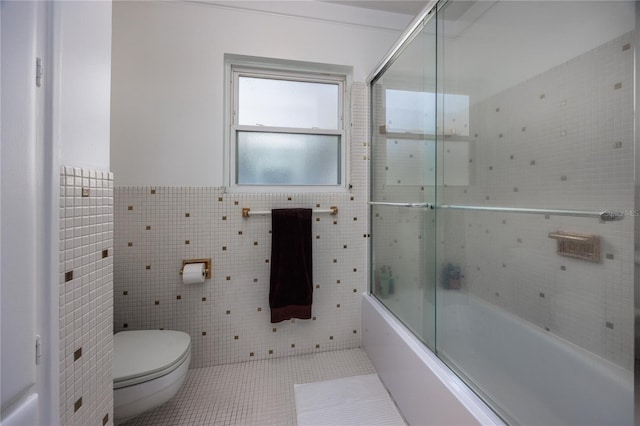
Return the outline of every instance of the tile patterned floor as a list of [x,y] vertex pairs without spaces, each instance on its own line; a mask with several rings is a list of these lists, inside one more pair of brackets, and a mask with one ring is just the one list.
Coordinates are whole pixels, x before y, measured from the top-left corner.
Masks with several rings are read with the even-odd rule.
[[359,375],[375,373],[374,367],[362,349],[351,349],[290,357],[191,369],[183,386],[174,398],[162,406],[127,422],[127,426],[158,426],[245,425],[273,426],[296,425],[296,415],[293,385]]

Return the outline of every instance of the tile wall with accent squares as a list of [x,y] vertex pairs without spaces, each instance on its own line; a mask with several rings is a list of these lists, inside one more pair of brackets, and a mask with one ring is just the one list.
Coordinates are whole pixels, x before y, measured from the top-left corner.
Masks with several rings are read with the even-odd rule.
[[64,425],[113,425],[113,414],[112,344],[113,328],[113,177],[111,173],[63,166],[60,171],[59,307],[60,335],[60,423]]
[[[461,289],[493,303],[555,335],[629,370],[633,367],[634,169],[634,48],[632,34],[626,34],[488,98],[470,100],[468,137],[448,137],[440,145],[438,172],[445,184],[438,194],[438,204],[597,211],[618,210],[627,215],[619,222],[604,222],[591,218],[469,211],[438,210],[436,219],[439,239],[436,249],[439,280],[447,263],[459,266],[463,276]],[[397,271],[396,286],[400,293],[387,299],[387,304],[402,303],[409,307],[407,317],[421,331],[420,316],[425,316],[424,335],[432,327],[429,307],[431,291],[422,292],[426,284],[417,276],[406,274],[418,270],[406,266],[416,257],[430,258],[430,246],[420,240],[429,237],[432,213],[405,212],[401,214],[399,209],[378,207],[372,219],[374,226],[384,236],[376,242],[377,257]],[[393,175],[400,167],[408,178],[430,172],[417,169],[416,151],[407,150],[405,162],[399,157],[390,160],[385,153],[389,140],[374,133],[373,167],[384,174],[373,183],[380,199],[388,201],[416,202],[434,200],[433,186],[399,183]],[[556,230],[600,236],[602,261],[594,263],[558,255],[555,240],[548,235]],[[458,144],[467,144],[464,171],[460,173],[461,163],[448,162],[447,155]],[[412,235],[410,249],[401,248],[393,231]],[[377,121],[385,123],[384,108]],[[438,303],[447,301],[444,291]]]
[[[350,150],[350,191],[338,193],[265,193],[261,194],[229,193],[222,187],[116,187],[115,192],[114,331],[142,329],[173,329],[188,332],[192,339],[192,368],[358,347],[360,343],[360,302],[367,285],[368,221],[367,205],[368,183],[368,109],[366,84],[354,83],[351,90],[352,120]],[[300,208],[327,209],[338,206],[339,214],[315,213],[312,220],[313,250],[313,319],[270,323],[269,290],[271,235],[271,218],[267,214],[242,218],[242,208],[261,211],[277,208]],[[212,277],[203,284],[183,284],[179,272],[184,259],[212,258]]]
[[[632,34],[626,34],[472,106],[469,123],[472,148],[469,159],[471,182],[469,186],[451,186],[443,188],[443,199],[450,204],[600,211],[613,210],[630,213],[634,207],[634,77]],[[634,221],[631,213],[619,222],[602,222],[595,218],[499,213],[449,211],[438,217],[445,230],[438,249],[445,247],[443,259],[461,265],[469,291],[521,317],[562,338],[629,370],[633,368],[634,316],[633,297],[634,249]],[[557,254],[557,242],[548,236],[556,230],[600,236],[602,261],[594,263]]]

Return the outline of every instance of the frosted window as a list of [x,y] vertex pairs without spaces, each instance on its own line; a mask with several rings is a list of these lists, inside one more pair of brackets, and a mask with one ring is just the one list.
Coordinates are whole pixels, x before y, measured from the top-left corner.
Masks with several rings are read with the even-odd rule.
[[[431,92],[423,92],[386,89],[386,126],[388,132],[405,132],[429,134],[435,134],[436,112],[436,94]],[[445,108],[438,134],[469,136],[469,96],[457,94],[439,93],[437,97],[437,103]]]
[[339,136],[333,135],[325,135],[251,132],[239,131],[237,135],[237,147],[236,182],[241,185],[339,185],[341,181],[340,171],[341,141]]
[[313,191],[327,191],[346,187],[344,183],[347,133],[344,128],[345,119],[344,113],[346,74],[312,70],[304,66],[280,70],[271,66],[264,68],[231,64],[229,114],[230,120],[228,169],[230,186],[244,192],[259,186],[261,191],[270,186],[277,191],[290,190],[285,187],[301,191],[314,186]]
[[391,132],[407,132],[431,134],[435,133],[434,123],[436,122],[435,113],[435,93],[394,90],[388,89],[386,92],[386,122],[387,130]]
[[339,84],[247,77],[239,76],[239,101],[238,124],[252,126],[256,125],[278,127],[335,129],[339,128]]

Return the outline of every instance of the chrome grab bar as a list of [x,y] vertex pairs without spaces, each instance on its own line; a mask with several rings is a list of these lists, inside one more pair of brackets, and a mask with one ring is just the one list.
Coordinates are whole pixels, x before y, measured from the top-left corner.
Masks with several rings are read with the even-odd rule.
[[573,210],[551,209],[518,208],[504,207],[480,206],[450,205],[438,205],[427,203],[410,203],[388,202],[369,202],[370,205],[378,205],[417,208],[428,208],[432,210],[436,208],[454,210],[484,211],[497,212],[550,215],[559,216],[588,217],[594,217],[606,222],[613,221],[618,221],[623,219],[625,215],[623,212],[611,211],[593,211]]

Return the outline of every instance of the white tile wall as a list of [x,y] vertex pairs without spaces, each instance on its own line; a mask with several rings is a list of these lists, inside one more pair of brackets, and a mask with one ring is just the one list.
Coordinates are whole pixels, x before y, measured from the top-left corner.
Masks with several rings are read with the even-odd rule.
[[59,272],[60,300],[60,423],[64,425],[113,425],[113,386],[111,368],[112,362],[113,288],[113,178],[111,173],[70,167],[61,167],[60,178],[60,268]]
[[[352,115],[350,163],[351,191],[342,193],[252,194],[227,193],[220,187],[120,187],[115,189],[115,271],[114,280],[115,302],[114,326],[116,331],[127,329],[174,329],[188,332],[192,338],[192,367],[198,367],[356,347],[360,345],[360,297],[367,284],[367,247],[368,243],[367,190],[368,156],[367,129],[368,113],[366,85],[354,82],[352,89]],[[241,217],[242,207],[260,210],[288,207],[326,209],[334,205],[340,209],[337,217],[324,213],[313,215],[313,274],[315,286],[313,297],[312,320],[294,320],[271,325],[268,303],[271,243],[270,216]],[[183,259],[212,257],[214,277],[203,284],[183,285],[179,272]]]
[[634,109],[633,70],[634,51],[631,34],[627,34],[476,104],[472,98],[470,130],[473,149],[471,171],[473,181],[470,187],[448,187],[443,194],[449,200],[480,204],[536,207],[542,205],[548,207],[591,210],[608,209],[631,210],[634,204],[633,191],[634,140],[633,135]]
[[[392,207],[376,207],[372,218],[375,268],[387,264],[394,271],[396,294],[383,300],[388,306],[401,306],[397,314],[428,342],[433,325],[431,279],[448,262],[460,265],[464,275],[463,288],[512,312],[567,340],[628,369],[632,369],[633,351],[634,146],[633,38],[627,34],[487,99],[470,101],[470,132],[469,185],[445,186],[438,194],[438,203],[451,204],[586,210],[620,210],[629,214],[622,222],[602,223],[595,219],[499,213],[438,211],[437,219],[439,236],[437,272],[429,269],[433,247],[428,243],[435,232],[434,213],[408,211]],[[377,201],[417,202],[435,200],[434,186],[389,185],[385,135],[374,130],[373,162],[373,190]],[[548,238],[548,233],[560,230],[595,234],[602,238],[602,263],[594,264],[556,255],[556,241]],[[377,101],[375,123],[385,123],[384,87],[380,86],[374,97]],[[446,174],[456,172],[439,163],[438,170]],[[439,146],[441,157],[450,141]]]
[[[507,206],[598,211],[617,210],[631,214],[634,208],[633,51],[631,34],[627,34],[471,107],[470,122],[473,149],[470,166],[472,182],[468,187],[445,187],[442,198],[449,204]],[[596,219],[535,215],[496,214],[477,212],[447,212],[437,218],[444,227],[444,239],[439,246],[445,255],[441,260],[461,265],[469,291],[518,315],[563,338],[628,369],[633,366],[633,270],[634,218],[626,217],[622,222],[602,223]],[[559,230],[599,235],[602,242],[602,263],[592,263],[556,255],[556,241],[548,238],[548,233]]]

